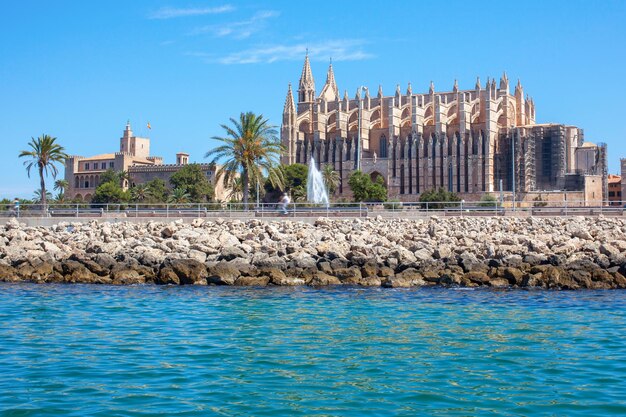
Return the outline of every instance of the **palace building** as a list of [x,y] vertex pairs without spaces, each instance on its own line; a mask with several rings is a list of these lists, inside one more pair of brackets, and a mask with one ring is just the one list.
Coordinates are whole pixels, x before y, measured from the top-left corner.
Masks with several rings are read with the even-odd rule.
[[[176,164],[164,164],[162,157],[150,156],[150,139],[141,137],[135,136],[128,121],[120,141],[119,152],[98,155],[89,157],[71,156],[65,160],[65,177],[69,185],[66,195],[71,199],[78,199],[89,202],[100,182],[100,176],[109,169],[119,172],[123,171],[127,173],[127,178],[122,185],[124,189],[156,179],[164,180],[167,187],[171,187],[169,180],[171,176],[189,163],[189,154],[181,152],[176,154]],[[216,201],[226,200],[227,193],[222,180],[216,179],[215,174],[219,167],[206,163],[198,164],[214,187]]]
[[284,106],[280,140],[286,149],[281,160],[283,164],[306,163],[313,157],[319,166],[330,164],[340,175],[341,181],[337,196],[351,196],[347,180],[356,168],[374,177],[382,176],[390,197],[406,201],[417,201],[421,192],[441,187],[457,193],[467,200],[475,200],[485,193],[510,192],[514,189],[523,200],[541,192],[577,193],[573,198],[606,200],[606,146],[585,143],[582,128],[560,124],[536,124],[535,102],[526,95],[519,79],[511,94],[509,80],[505,72],[498,82],[488,79],[483,86],[478,78],[473,89],[461,90],[455,80],[451,91],[439,92],[431,81],[428,93],[414,93],[410,82],[404,94],[398,85],[393,95],[385,95],[381,86],[374,95],[365,87],[359,88],[352,99],[346,92],[340,97],[331,62],[328,68],[325,84],[317,94],[308,54],[305,59],[295,99],[290,83]]

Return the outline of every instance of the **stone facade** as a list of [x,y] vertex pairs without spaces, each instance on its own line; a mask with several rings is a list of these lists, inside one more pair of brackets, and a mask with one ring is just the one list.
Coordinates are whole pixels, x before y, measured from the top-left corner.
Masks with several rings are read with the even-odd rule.
[[[100,176],[109,169],[119,172],[124,171],[128,173],[128,179],[123,183],[123,188],[127,190],[129,186],[145,183],[157,178],[164,180],[167,186],[170,186],[169,180],[173,174],[189,163],[189,154],[180,152],[176,156],[177,164],[164,165],[162,157],[150,156],[150,139],[135,136],[128,122],[120,140],[120,152],[98,155],[90,157],[72,156],[65,160],[65,178],[70,185],[65,195],[70,199],[78,199],[89,202],[100,182]],[[221,181],[216,181],[215,174],[217,167],[207,164],[200,164],[201,168],[215,188],[215,200],[220,201],[226,199],[226,191]]]
[[[354,98],[350,99],[346,91],[340,98],[331,62],[321,94],[317,95],[308,55],[303,68],[295,101],[290,84],[284,106],[280,140],[286,149],[281,160],[283,164],[306,163],[313,157],[318,165],[331,164],[341,177],[338,196],[350,197],[347,179],[354,170],[359,169],[373,177],[382,175],[390,197],[406,201],[416,201],[422,192],[441,187],[457,193],[467,200],[478,199],[483,194],[503,190],[521,193],[545,190],[566,190],[568,174],[577,174],[576,150],[583,145],[583,131],[577,127],[558,124],[535,124],[535,102],[526,95],[519,80],[511,95],[508,76],[504,73],[498,82],[488,79],[484,86],[477,80],[474,89],[461,90],[455,80],[451,91],[437,93],[431,81],[428,93],[414,93],[410,82],[405,94],[398,85],[393,96],[385,96],[380,86],[375,97],[364,86],[358,89]],[[595,147],[596,154],[604,150],[604,158],[598,158],[579,175],[594,174],[603,170],[596,165],[606,162],[606,147]]]

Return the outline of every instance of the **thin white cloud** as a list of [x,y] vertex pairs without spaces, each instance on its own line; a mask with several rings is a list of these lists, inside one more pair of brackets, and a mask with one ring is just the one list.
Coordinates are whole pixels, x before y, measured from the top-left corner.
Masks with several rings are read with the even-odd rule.
[[364,41],[355,39],[344,39],[342,40],[332,40],[311,44],[302,43],[290,45],[275,45],[261,46],[236,52],[217,58],[215,61],[221,64],[242,64],[271,63],[281,61],[301,60],[308,48],[309,57],[313,60],[318,58],[324,60],[331,58],[335,61],[352,61],[368,59],[375,56],[363,50]]
[[223,6],[199,8],[181,8],[163,7],[151,13],[148,17],[151,19],[169,19],[183,17],[196,16],[212,14],[217,14],[229,12],[234,10],[233,6],[227,4]]
[[218,25],[209,25],[197,28],[190,33],[194,35],[209,33],[217,37],[231,37],[237,39],[245,39],[249,37],[253,34],[262,30],[266,27],[268,19],[279,16],[280,12],[269,10],[258,12],[249,19],[236,22],[225,23]]

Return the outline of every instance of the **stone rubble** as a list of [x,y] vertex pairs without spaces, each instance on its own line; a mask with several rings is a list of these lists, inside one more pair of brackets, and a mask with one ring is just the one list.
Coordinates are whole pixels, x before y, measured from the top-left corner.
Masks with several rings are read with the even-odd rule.
[[61,283],[194,285],[279,286],[306,285],[312,286],[347,285],[394,287],[442,286],[538,287],[552,289],[601,289],[626,288],[626,219],[596,217],[542,218],[483,217],[441,218],[434,216],[426,220],[369,218],[344,220],[320,218],[313,224],[291,221],[233,220],[217,219],[213,221],[198,219],[187,225],[180,220],[169,223],[150,222],[146,224],[99,222],[95,220],[85,223],[60,223],[51,227],[26,227],[13,218],[0,228],[0,281],[11,282]]

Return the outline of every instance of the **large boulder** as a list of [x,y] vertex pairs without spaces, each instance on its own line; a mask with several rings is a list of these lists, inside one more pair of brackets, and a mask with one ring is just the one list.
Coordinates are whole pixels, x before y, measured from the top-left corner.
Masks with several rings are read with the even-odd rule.
[[194,259],[170,259],[168,264],[178,277],[181,285],[206,285],[208,276],[207,270],[204,264]]
[[209,284],[218,285],[235,285],[236,280],[240,277],[241,273],[239,269],[235,265],[225,261],[221,261],[217,263],[208,267],[208,276],[207,280]]
[[384,287],[396,288],[399,287],[407,287],[422,286],[426,284],[424,277],[419,271],[414,268],[408,268],[393,276],[387,277],[382,280],[381,285]]
[[338,285],[342,282],[336,277],[325,273],[320,271],[317,271],[312,278],[307,284],[311,286],[319,286]]

